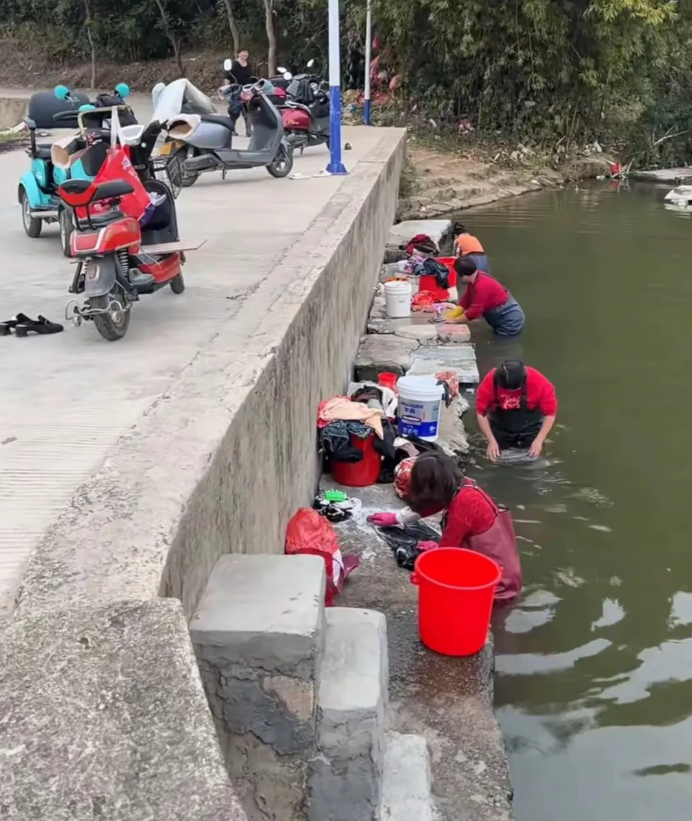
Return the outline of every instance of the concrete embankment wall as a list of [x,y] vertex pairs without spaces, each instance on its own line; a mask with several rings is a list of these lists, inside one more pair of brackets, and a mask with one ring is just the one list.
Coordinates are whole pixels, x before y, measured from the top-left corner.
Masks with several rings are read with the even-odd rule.
[[28,109],[28,100],[20,98],[10,98],[0,97],[0,129],[9,128],[15,126],[27,115]]
[[123,436],[96,475],[80,488],[69,507],[41,543],[24,577],[12,623],[0,635],[0,708],[4,706],[3,746],[13,750],[11,777],[0,780],[0,803],[10,820],[31,817],[132,819],[144,805],[152,818],[171,820],[243,821],[244,814],[229,785],[200,683],[186,626],[218,557],[228,552],[282,553],[285,524],[298,506],[308,504],[316,486],[315,415],[318,401],[343,390],[366,322],[388,232],[393,221],[405,145],[403,131],[383,130],[380,142],[341,184],[341,189],[244,304],[233,320],[225,324],[135,427]]

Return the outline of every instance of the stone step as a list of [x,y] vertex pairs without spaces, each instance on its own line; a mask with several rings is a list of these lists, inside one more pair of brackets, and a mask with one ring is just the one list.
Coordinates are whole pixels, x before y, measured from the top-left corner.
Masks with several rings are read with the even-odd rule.
[[421,346],[411,354],[411,364],[405,371],[410,375],[428,375],[443,371],[451,371],[455,372],[461,385],[469,386],[478,384],[480,380],[474,345],[467,343],[444,346]]
[[335,607],[327,610],[324,649],[318,691],[317,714],[317,738],[320,755],[311,765],[308,818],[312,821],[376,821],[379,806],[384,762],[385,734],[384,727],[388,688],[388,666],[386,621],[384,616],[376,611]]
[[284,821],[304,821],[303,803],[307,783],[306,762],[316,757],[316,713],[317,689],[324,637],[325,568],[323,559],[317,556],[257,555],[223,555],[215,566],[189,627],[204,687],[230,774],[252,817],[279,817]]
[[433,801],[431,791],[431,771],[429,754],[426,740],[422,736],[411,734],[403,734],[390,732],[386,738],[380,821],[434,821]]

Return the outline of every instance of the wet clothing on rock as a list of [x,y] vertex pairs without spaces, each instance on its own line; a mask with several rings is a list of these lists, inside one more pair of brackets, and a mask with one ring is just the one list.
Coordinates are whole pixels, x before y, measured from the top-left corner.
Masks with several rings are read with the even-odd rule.
[[413,570],[416,560],[423,550],[418,546],[422,543],[440,543],[440,532],[422,522],[415,521],[399,527],[386,527],[378,528],[378,532],[391,548],[394,553],[398,566],[408,570]]
[[498,384],[495,368],[489,372],[479,386],[476,399],[476,410],[479,415],[488,416],[493,434],[501,450],[512,448],[523,449],[528,448],[538,435],[545,417],[557,415],[558,404],[554,386],[546,377],[534,368],[526,367],[526,381],[521,388],[514,390],[506,389]]
[[486,320],[496,334],[504,336],[514,336],[521,332],[524,326],[525,317],[523,311],[512,295],[501,283],[485,272],[479,271],[474,282],[468,283],[459,304],[464,309],[466,318],[470,321],[482,317]]

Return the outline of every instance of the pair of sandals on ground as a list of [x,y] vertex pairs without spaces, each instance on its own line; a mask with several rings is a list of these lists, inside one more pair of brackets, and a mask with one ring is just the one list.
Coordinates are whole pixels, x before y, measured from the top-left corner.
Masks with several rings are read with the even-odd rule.
[[58,333],[64,330],[61,324],[52,322],[39,314],[38,319],[33,319],[22,313],[20,313],[11,319],[6,321],[0,322],[0,336],[10,336],[13,332],[16,337],[25,337],[31,334],[45,335]]

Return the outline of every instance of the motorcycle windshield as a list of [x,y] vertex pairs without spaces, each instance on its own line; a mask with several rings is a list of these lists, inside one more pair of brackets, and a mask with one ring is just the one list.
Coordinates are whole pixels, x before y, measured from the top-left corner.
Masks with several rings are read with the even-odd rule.
[[217,110],[211,99],[204,94],[186,79],[182,78],[165,85],[159,82],[152,90],[152,99],[154,110],[153,119],[163,123],[182,113],[184,108],[187,113],[206,114],[216,114]]

